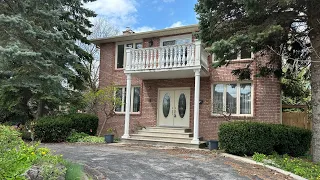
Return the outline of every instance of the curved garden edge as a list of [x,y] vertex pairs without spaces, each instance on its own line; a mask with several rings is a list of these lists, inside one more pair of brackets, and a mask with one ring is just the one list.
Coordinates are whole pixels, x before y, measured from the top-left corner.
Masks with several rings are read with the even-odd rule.
[[297,180],[308,180],[302,177],[287,171],[281,169],[273,166],[268,165],[258,162],[255,161],[250,159],[238,156],[229,154],[227,153],[219,153],[220,156],[231,158],[235,160],[236,160],[251,164],[258,165],[269,168],[270,169],[274,170],[285,175],[287,175]]

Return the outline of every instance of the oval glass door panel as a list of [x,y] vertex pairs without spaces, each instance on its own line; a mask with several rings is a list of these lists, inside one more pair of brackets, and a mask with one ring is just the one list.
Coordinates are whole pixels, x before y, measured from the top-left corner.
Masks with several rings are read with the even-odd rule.
[[179,97],[178,103],[178,107],[179,115],[182,119],[185,115],[186,111],[186,97],[184,93],[181,93]]
[[170,110],[170,97],[168,93],[166,93],[163,98],[163,108],[162,106],[163,110],[163,113],[164,117],[168,117]]

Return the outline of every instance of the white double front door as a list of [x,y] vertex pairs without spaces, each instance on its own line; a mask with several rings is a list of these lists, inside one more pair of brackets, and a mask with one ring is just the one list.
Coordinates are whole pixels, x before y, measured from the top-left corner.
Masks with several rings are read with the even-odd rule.
[[189,127],[190,113],[190,88],[160,88],[159,90],[158,103],[158,126],[164,126],[185,127]]

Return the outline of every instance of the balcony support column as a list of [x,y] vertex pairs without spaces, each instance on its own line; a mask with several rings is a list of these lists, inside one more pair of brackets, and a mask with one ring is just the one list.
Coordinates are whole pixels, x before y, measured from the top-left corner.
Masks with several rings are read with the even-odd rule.
[[129,128],[130,122],[130,112],[131,106],[130,102],[131,98],[131,74],[129,73],[125,75],[127,76],[126,96],[126,101],[125,108],[126,106],[125,117],[124,134],[122,137],[124,139],[130,138],[129,132],[130,126]]
[[198,144],[200,143],[199,138],[199,108],[200,90],[200,69],[196,69],[198,70],[194,70],[195,74],[195,81],[194,98],[194,128],[193,132],[194,134],[193,138],[191,142],[193,144]]
[[195,41],[195,65],[200,65],[201,57],[201,40],[197,39]]
[[131,70],[131,63],[132,65],[131,60],[131,54],[132,48],[130,47],[126,47],[126,67],[125,65],[126,69],[127,70]]

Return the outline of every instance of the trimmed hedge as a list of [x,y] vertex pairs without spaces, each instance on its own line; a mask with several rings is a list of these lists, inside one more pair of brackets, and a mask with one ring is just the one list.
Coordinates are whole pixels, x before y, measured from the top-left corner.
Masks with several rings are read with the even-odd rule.
[[275,151],[279,154],[287,154],[291,156],[299,156],[303,155],[308,151],[310,147],[312,134],[310,130],[294,127],[287,126],[278,124],[268,124],[256,122],[233,122],[229,123],[224,123],[220,125],[219,130],[219,142],[222,149],[224,149],[228,153],[239,155],[252,155],[256,152],[266,154],[271,154]]
[[90,114],[81,114],[77,113],[79,114],[74,114],[66,115],[66,117],[71,119],[73,123],[73,125],[72,129],[73,129],[77,132],[82,132],[91,135],[96,135],[98,126],[98,122],[99,120],[97,116]]
[[82,132],[87,134],[94,135],[96,134],[98,126],[98,117],[88,114],[69,114],[71,115],[54,116],[50,116],[39,119],[36,123],[34,127],[35,135],[36,138],[44,142],[61,142],[65,141],[72,131],[73,130],[80,133]]

